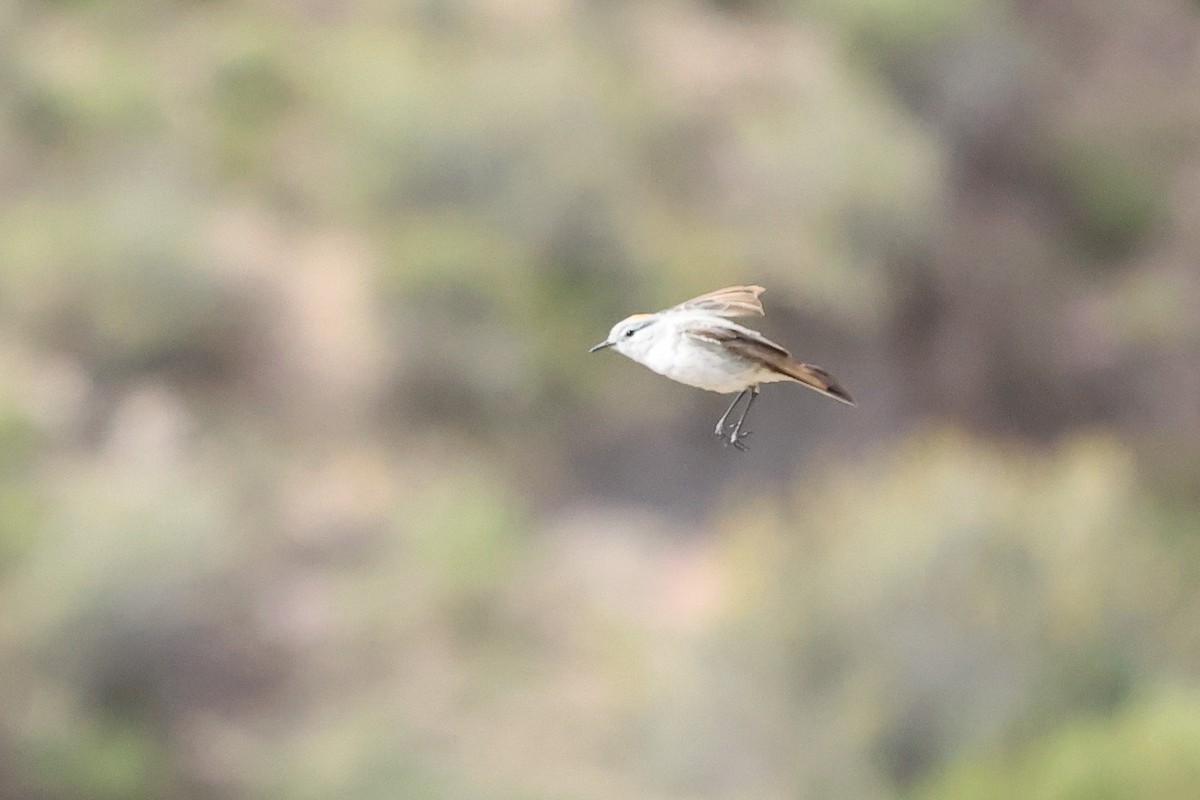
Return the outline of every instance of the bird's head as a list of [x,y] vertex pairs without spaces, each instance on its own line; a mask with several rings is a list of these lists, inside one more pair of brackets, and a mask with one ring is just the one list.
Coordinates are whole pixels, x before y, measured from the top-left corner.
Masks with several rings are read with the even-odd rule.
[[635,314],[616,324],[610,332],[606,340],[590,348],[589,352],[594,352],[611,347],[617,351],[636,360],[638,355],[646,351],[653,342],[656,332],[654,325],[661,317],[657,314]]

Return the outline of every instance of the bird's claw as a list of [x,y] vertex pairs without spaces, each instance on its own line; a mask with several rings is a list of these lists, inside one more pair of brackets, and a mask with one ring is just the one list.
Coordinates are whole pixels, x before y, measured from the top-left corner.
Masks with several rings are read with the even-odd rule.
[[[718,421],[713,434],[722,439],[726,447],[733,446],[738,450],[744,452],[750,448],[742,441],[750,435],[750,431],[742,431],[742,427],[758,393],[758,386],[751,386],[738,394],[725,412]],[[748,396],[747,400],[738,419],[727,424],[728,419],[742,398]]]
[[752,431],[746,431],[740,432],[735,430],[730,432],[728,436],[723,439],[726,447],[732,446],[741,452],[745,452],[749,450],[749,446],[743,441],[752,434]]

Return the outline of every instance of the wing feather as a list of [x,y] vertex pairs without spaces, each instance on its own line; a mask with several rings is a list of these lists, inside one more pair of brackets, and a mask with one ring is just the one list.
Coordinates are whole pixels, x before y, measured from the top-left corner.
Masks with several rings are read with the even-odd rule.
[[728,318],[763,315],[764,311],[758,296],[764,291],[764,287],[753,285],[739,285],[724,288],[690,299],[673,307],[669,311],[702,311],[718,316]]
[[828,371],[816,365],[797,362],[786,349],[756,332],[733,323],[694,327],[686,331],[686,335],[704,342],[717,345],[732,353],[792,379],[849,405],[855,405],[853,398]]

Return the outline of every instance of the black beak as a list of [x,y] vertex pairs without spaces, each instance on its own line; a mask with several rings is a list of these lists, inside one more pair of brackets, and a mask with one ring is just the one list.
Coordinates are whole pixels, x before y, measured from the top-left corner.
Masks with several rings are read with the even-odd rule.
[[606,341],[599,343],[589,349],[588,353],[593,353],[606,348],[613,346],[613,342]]

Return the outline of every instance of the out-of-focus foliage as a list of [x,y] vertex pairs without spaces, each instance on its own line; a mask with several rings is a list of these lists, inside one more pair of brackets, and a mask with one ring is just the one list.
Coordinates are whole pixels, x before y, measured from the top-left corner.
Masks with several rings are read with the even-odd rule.
[[[1200,797],[1200,368],[1200,7],[1186,0],[680,2],[96,2],[80,0],[0,7],[0,675],[0,796],[36,798],[715,798],[1187,798]],[[852,410],[795,388],[771,387],[755,405],[753,452],[726,452],[708,436],[725,400],[672,384],[612,355],[585,355],[617,319],[737,281],[767,285],[765,332],[839,376],[861,402]]]
[[[944,435],[920,439],[868,466],[799,485],[789,498],[738,505],[720,524],[743,604],[729,647],[752,656],[738,665],[738,673],[752,676],[762,704],[739,707],[739,719],[756,728],[758,719],[771,720],[764,741],[780,737],[778,697],[789,697],[797,706],[781,714],[795,740],[780,751],[795,760],[809,742],[827,739],[843,744],[839,757],[814,756],[806,769],[848,797],[890,797],[892,786],[906,786],[936,766],[1021,743],[1030,736],[1124,709],[1140,695],[1197,669],[1193,623],[1200,609],[1192,534],[1145,497],[1129,455],[1104,438],[1075,439],[1050,457]],[[1190,769],[1182,754],[1163,754],[1165,760]],[[1025,797],[1019,790],[995,796]]]
[[1188,797],[1200,783],[1200,710],[1193,693],[1170,692],[1138,704],[1127,711],[1107,719],[1081,721],[1047,739],[1035,741],[1023,754],[998,764],[971,765],[958,769],[923,798],[1000,798],[1023,797],[1038,800],[1089,797]]

